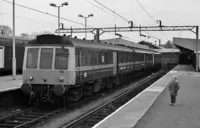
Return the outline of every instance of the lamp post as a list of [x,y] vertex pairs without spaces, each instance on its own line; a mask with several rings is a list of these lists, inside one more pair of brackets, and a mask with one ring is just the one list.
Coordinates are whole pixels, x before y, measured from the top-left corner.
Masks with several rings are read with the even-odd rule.
[[87,39],[87,34],[86,30],[87,26],[87,18],[95,16],[92,14],[87,15],[89,16],[84,16],[80,14],[78,16],[85,19],[85,39]]
[[13,0],[13,53],[12,64],[12,68],[13,80],[17,79],[16,78],[16,63],[15,50],[15,0]]
[[58,9],[58,35],[60,35],[59,29],[60,27],[60,7],[67,6],[68,4],[69,3],[65,2],[63,3],[59,6],[58,6],[55,4],[54,3],[50,3],[50,6],[55,7],[59,8]]

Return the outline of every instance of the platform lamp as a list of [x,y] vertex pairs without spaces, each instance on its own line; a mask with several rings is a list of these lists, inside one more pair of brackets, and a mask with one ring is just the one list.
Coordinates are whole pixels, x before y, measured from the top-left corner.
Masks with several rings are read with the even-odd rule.
[[60,35],[60,30],[59,32],[60,24],[60,7],[67,6],[68,4],[68,2],[65,2],[63,3],[59,6],[55,5],[57,4],[51,3],[50,2],[50,6],[55,7],[59,8],[58,9],[58,35]]
[[86,33],[87,25],[87,18],[95,16],[92,14],[87,15],[89,16],[84,16],[80,14],[78,16],[85,19],[85,39],[87,39],[87,31]]

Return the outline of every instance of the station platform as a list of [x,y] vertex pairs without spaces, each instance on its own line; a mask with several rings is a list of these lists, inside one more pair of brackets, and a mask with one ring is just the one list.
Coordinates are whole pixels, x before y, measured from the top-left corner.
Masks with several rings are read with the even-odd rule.
[[1,76],[0,79],[0,93],[9,91],[19,89],[21,87],[22,83],[22,75],[16,75],[16,80],[13,80],[11,75],[7,76]]
[[[195,71],[192,66],[184,65],[178,65],[169,72],[138,95],[125,104],[103,120],[97,124],[92,128],[200,128],[200,87],[200,73]],[[177,75],[180,86],[180,89],[177,96],[177,102],[175,106],[171,106],[170,101],[170,97],[169,92],[167,87],[173,76],[173,75]]]

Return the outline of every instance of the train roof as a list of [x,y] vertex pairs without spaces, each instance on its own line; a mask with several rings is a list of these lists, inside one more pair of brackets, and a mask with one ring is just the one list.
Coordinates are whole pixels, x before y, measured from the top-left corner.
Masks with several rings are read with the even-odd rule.
[[149,49],[149,47],[145,45],[140,44],[127,40],[119,38],[112,38],[114,39],[109,39],[101,40],[102,43],[109,42],[113,44],[114,44],[122,46],[128,47],[132,49],[136,52],[141,53],[154,53],[156,52],[151,49]]
[[70,47],[82,47],[93,48],[97,48],[111,50],[124,51],[128,51],[133,52],[133,51],[141,53],[153,53],[155,52],[150,49],[145,49],[127,46],[119,45],[115,44],[111,44],[99,42],[88,40],[83,40],[74,38],[70,38],[65,36],[61,36],[49,34],[47,34],[43,35],[37,36],[37,38],[31,41],[30,41],[28,45],[62,45]]
[[73,38],[71,38],[63,36],[52,35],[48,34],[49,35],[43,35],[37,36],[37,39],[35,39],[31,41],[30,41],[28,45],[64,45],[70,47],[84,47],[95,48],[108,49],[115,50],[130,51],[134,51],[129,48],[121,46],[114,45],[110,44],[104,44],[99,42],[88,40],[84,40]]
[[120,38],[113,38],[111,39],[105,39],[100,41],[103,42],[109,42],[113,44],[123,45],[132,47],[136,48],[145,49],[149,49],[149,47],[145,45],[142,45],[132,41],[127,40]]

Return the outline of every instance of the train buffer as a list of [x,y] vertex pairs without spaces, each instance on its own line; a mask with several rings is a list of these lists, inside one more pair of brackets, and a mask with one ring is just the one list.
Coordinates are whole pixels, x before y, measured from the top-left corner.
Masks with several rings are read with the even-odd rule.
[[11,75],[7,76],[1,76],[0,79],[0,93],[5,92],[6,92],[19,89],[21,87],[22,83],[22,75],[16,75],[16,80],[13,80]]
[[[200,114],[200,73],[195,71],[195,70],[192,66],[184,65],[178,65],[165,75],[142,92],[137,96],[128,102],[103,120],[97,124],[92,128],[199,128],[200,126],[199,116]],[[177,101],[174,107],[170,103],[170,98],[168,89],[168,85],[173,75],[177,75],[180,87],[177,97]]]

